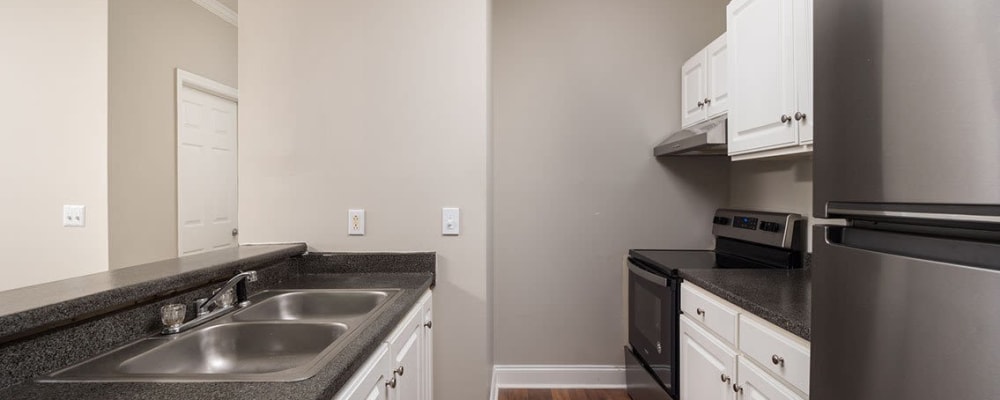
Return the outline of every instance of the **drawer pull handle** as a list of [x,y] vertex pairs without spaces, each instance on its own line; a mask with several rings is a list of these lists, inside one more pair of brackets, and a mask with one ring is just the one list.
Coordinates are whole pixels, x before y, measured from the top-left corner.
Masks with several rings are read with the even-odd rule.
[[696,310],[697,315],[705,316],[706,315],[706,311],[704,309],[698,308]]
[[774,356],[773,354],[771,360],[774,365],[780,365],[781,367],[785,367],[784,366],[785,361],[783,357],[779,357],[781,356],[775,354]]
[[720,376],[721,381],[725,383],[731,382],[731,377],[730,377],[723,373]]

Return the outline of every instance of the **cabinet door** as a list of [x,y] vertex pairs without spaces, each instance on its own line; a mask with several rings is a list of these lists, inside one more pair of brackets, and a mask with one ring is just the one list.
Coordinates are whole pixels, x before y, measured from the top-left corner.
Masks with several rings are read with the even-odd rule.
[[705,102],[707,89],[706,52],[703,50],[683,64],[682,69],[682,127],[688,127],[706,119],[706,111]]
[[391,389],[390,400],[419,400],[423,398],[422,377],[423,364],[422,359],[423,331],[422,317],[417,320],[422,324],[415,324],[400,338],[401,342],[394,354],[393,373],[396,380],[396,387]]
[[799,144],[808,144],[813,142],[813,127],[815,123],[813,104],[813,54],[814,50],[813,33],[813,0],[799,0],[794,2],[794,52],[795,64],[797,113],[801,113],[802,119],[797,119],[795,123],[798,129]]
[[728,46],[727,35],[724,33],[705,48],[707,71],[707,118],[711,118],[728,112],[729,108],[728,67]]
[[373,355],[359,370],[337,395],[332,398],[335,400],[388,400],[387,394],[388,388],[386,382],[392,378],[390,368],[391,360],[388,354],[388,347],[383,344],[375,351]]
[[766,400],[804,400],[805,398],[767,374],[742,357],[739,357],[739,382],[738,386],[739,390],[739,399]]
[[736,382],[736,353],[727,347],[720,341],[716,339],[690,319],[683,315],[680,318],[680,398],[685,399],[712,400],[732,400],[736,394],[732,389],[732,384]]
[[[797,145],[798,139],[792,117],[795,111],[795,84],[793,50],[793,2],[802,0],[733,0],[727,7],[728,46],[730,107],[728,131],[728,146],[730,155]],[[787,120],[782,122],[783,115]]]
[[424,305],[423,359],[422,378],[424,391],[422,399],[427,400],[431,400],[434,398],[433,393],[433,309],[433,300],[431,294],[427,293]]

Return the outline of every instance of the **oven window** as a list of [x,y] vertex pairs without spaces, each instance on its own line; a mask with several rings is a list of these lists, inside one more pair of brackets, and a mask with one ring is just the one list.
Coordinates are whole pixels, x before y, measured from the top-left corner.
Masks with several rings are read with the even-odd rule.
[[657,294],[652,292],[648,286],[644,285],[635,285],[635,299],[632,318],[634,326],[648,343],[652,344],[659,343],[661,339],[662,308],[661,299]]

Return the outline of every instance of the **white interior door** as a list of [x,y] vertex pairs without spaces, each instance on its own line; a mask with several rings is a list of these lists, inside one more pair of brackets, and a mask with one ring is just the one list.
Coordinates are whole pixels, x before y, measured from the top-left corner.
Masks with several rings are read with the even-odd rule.
[[177,146],[178,254],[183,256],[230,247],[237,246],[237,90],[181,70],[177,70]]

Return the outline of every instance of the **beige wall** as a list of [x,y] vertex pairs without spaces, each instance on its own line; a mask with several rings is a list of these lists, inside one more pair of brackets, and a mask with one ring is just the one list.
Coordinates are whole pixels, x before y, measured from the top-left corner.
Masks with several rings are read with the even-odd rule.
[[623,364],[622,346],[626,343],[623,321],[622,260],[628,248],[711,248],[709,219],[714,209],[727,203],[729,161],[723,157],[654,159],[651,148],[680,126],[680,65],[725,30],[725,1],[649,0],[496,0],[493,4],[493,220],[494,355],[496,364]]
[[[730,202],[730,207],[783,212],[794,212],[810,218],[811,225],[812,208],[813,166],[812,159],[807,157],[786,159],[740,161],[732,163]],[[812,250],[812,243],[809,239],[808,251]],[[809,229],[806,236],[812,236]]]
[[[365,1],[260,0],[240,3],[239,58],[240,93],[240,208],[241,242],[306,241],[312,251],[397,251],[432,250],[438,253],[438,274],[435,295],[435,400],[487,399],[490,380],[489,323],[487,300],[487,95],[488,4],[487,0]],[[441,237],[440,213],[443,206],[462,207],[462,236]],[[367,236],[347,237],[347,209],[364,208],[367,212]]]
[[110,264],[112,268],[125,267],[177,256],[175,85],[175,69],[180,68],[209,78],[233,87],[237,86],[237,28],[189,0],[109,0],[109,139]]
[[[4,140],[0,148],[0,204],[3,210],[0,251],[5,256],[0,265],[0,291],[107,270],[108,261],[107,190],[107,0],[5,0],[0,5],[0,116]],[[61,221],[63,204],[81,204],[87,207],[85,228],[64,228]]]

